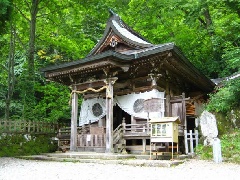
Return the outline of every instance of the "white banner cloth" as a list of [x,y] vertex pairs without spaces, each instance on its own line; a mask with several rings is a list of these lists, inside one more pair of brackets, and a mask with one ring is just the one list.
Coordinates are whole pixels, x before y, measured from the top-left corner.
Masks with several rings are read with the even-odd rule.
[[[106,110],[105,103],[106,105],[106,100],[102,98],[93,98],[95,99],[91,99],[83,100],[81,106],[79,121],[79,126],[81,126],[85,124],[89,124],[90,121],[92,123],[97,121],[102,118],[106,115]],[[94,108],[95,106],[95,111],[93,110]]]
[[140,118],[147,119],[148,117],[148,113],[146,112],[144,112],[144,108],[143,104],[144,100],[155,98],[159,98],[162,99],[163,103],[162,108],[158,111],[160,112],[153,112],[149,113],[149,117],[151,118],[155,117],[156,118],[160,118],[164,116],[164,92],[159,92],[158,90],[154,89],[148,92],[140,93],[137,93],[139,94],[134,93],[126,95],[121,96],[117,96],[115,97],[115,101],[122,110],[135,117]]
[[[162,99],[162,103],[161,108],[158,112],[150,112],[149,114],[149,118],[159,118],[164,117],[164,96],[165,92],[160,92],[157,90],[153,89],[153,90],[147,92],[141,93],[134,93],[126,95],[120,96],[116,96],[114,99],[114,104],[118,104],[119,107],[126,112],[131,115],[138,118],[147,119],[148,117],[148,113],[144,111],[144,103],[143,105],[144,100],[150,99],[153,98],[157,98]],[[106,115],[106,100],[102,98],[93,98],[95,99],[91,99],[83,100],[81,107],[80,115],[79,120],[79,126],[95,122],[102,118]]]

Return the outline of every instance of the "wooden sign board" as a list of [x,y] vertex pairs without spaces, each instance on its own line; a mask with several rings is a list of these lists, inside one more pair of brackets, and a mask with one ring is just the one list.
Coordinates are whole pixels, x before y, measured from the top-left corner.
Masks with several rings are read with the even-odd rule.
[[151,99],[145,100],[144,103],[144,111],[147,112],[157,112],[161,111],[162,108],[165,108],[163,107],[164,105],[164,99],[158,98],[153,98]]

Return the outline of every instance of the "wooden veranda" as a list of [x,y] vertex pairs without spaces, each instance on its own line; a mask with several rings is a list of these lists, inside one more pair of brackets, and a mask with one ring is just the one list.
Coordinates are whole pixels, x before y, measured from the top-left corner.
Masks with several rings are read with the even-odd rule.
[[[133,150],[139,150],[143,153],[146,153],[146,150],[149,149],[146,142],[147,139],[150,139],[150,128],[146,126],[148,125],[146,124],[127,124],[123,122],[123,123],[118,126],[113,132],[113,152],[120,153]],[[78,127],[77,130],[77,150],[80,151],[90,151],[105,152],[106,148],[106,136],[105,129],[103,128],[95,127],[91,127],[91,125],[87,125],[89,126],[82,127]],[[61,129],[60,129],[58,134],[59,142],[59,149],[62,150],[69,149],[70,147],[70,128],[63,128]],[[137,139],[142,140],[142,145],[135,145],[127,146],[126,144],[126,140],[131,140],[133,139]]]

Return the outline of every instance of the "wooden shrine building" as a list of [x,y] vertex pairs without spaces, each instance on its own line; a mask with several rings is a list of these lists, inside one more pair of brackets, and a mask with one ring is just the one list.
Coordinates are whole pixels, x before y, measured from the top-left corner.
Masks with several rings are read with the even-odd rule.
[[[164,117],[179,116],[181,123],[181,129],[195,129],[194,119],[197,114],[195,108],[199,107],[200,99],[213,90],[215,84],[194,67],[174,43],[169,43],[154,45],[145,39],[131,28],[114,12],[110,11],[110,18],[108,19],[105,31],[101,39],[84,59],[58,65],[47,67],[42,70],[46,79],[60,83],[65,85],[71,87],[72,103],[70,151],[78,151],[83,146],[100,146],[98,142],[100,133],[104,137],[103,144],[105,152],[118,152],[116,147],[120,141],[124,144],[126,149],[131,151],[131,145],[138,145],[140,139],[145,146],[149,141],[149,133],[146,125],[149,118],[154,117]],[[160,100],[159,111],[155,112],[148,112],[144,111],[144,101],[155,98]],[[85,133],[85,139],[80,139],[84,134],[82,131],[80,135],[78,130],[87,125],[91,125],[92,129]],[[84,99],[80,109],[78,102],[78,96],[80,93]],[[81,143],[91,141],[91,137],[95,137],[92,143],[81,145]],[[124,129],[119,127],[124,125]],[[180,131],[178,136],[182,136]]]

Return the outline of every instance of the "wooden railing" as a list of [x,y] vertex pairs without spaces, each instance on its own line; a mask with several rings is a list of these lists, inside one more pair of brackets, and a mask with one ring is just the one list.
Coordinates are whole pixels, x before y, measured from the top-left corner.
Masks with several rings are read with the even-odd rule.
[[[147,123],[143,124],[127,124],[123,122],[123,123],[118,126],[113,132],[113,144],[114,152],[120,153],[127,149],[134,150],[139,150],[145,152],[146,152],[146,139],[150,139],[150,127]],[[105,131],[103,127],[96,127],[89,125],[82,127],[77,127],[77,148],[88,151],[89,150],[95,148],[99,150],[106,147],[106,136]],[[61,150],[65,150],[70,148],[70,139],[71,127],[67,127],[59,129],[58,135],[59,149]],[[126,146],[126,141],[130,139],[140,139],[144,140],[142,146]],[[187,136],[188,135],[187,139],[190,143],[190,147],[191,153],[193,150],[193,141],[191,140],[195,140],[195,137],[192,137],[190,131],[190,135],[188,132]],[[197,137],[196,131],[195,133],[191,133]],[[197,143],[197,139],[196,139],[196,143]],[[95,129],[98,128],[100,129]]]
[[[94,134],[96,133],[100,133],[93,127],[92,127],[88,125],[87,126],[77,127],[77,147],[81,147],[79,148],[86,147],[105,147],[106,141],[106,136],[102,131],[101,134]],[[67,127],[59,129],[57,137],[58,139],[58,143],[59,149],[66,149],[70,148],[70,141],[71,131],[71,127]],[[93,133],[91,135],[90,133],[92,129]]]
[[[71,127],[67,126],[69,127],[63,127],[58,129],[57,137],[61,139],[61,138],[65,138],[68,137],[68,139],[70,139],[71,129]],[[88,126],[80,126],[82,127],[77,127],[77,134],[85,134],[89,132],[89,128],[91,127]]]
[[115,144],[122,138],[123,134],[123,127],[121,123],[113,132],[113,144]]
[[65,126],[67,125],[55,123],[51,123],[39,121],[32,121],[14,120],[0,120],[0,133],[22,133],[35,134],[39,134],[52,133],[56,134],[61,126]]
[[135,135],[140,134],[146,134],[146,135],[150,133],[150,127],[146,124],[123,124],[123,131],[125,135],[131,134],[132,135],[137,134]]
[[104,134],[78,134],[77,137],[77,146],[80,147],[105,147],[106,145],[106,135]]

